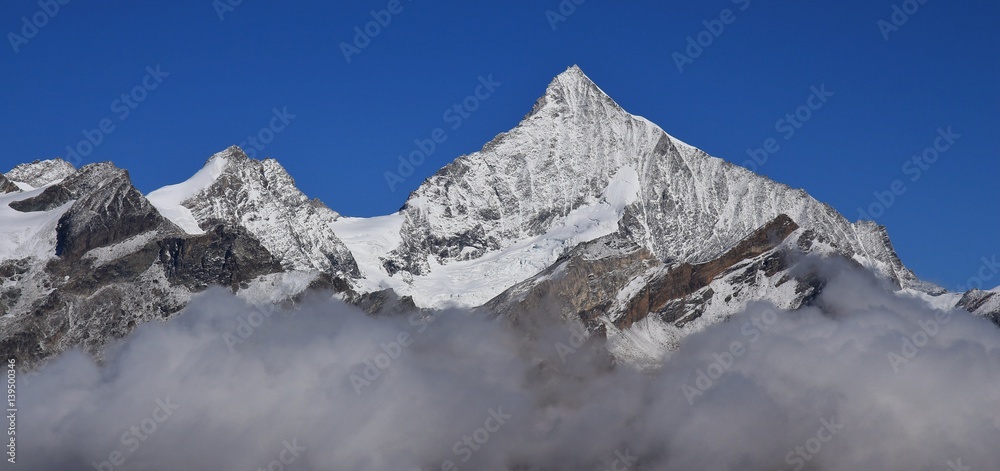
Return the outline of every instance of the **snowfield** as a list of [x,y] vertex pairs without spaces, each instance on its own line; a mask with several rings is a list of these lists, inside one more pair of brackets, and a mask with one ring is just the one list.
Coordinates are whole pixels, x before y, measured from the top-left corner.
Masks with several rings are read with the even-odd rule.
[[221,175],[228,161],[224,153],[219,153],[211,157],[206,165],[188,180],[178,184],[166,186],[150,193],[146,196],[150,203],[165,217],[174,223],[188,234],[197,235],[204,234],[191,210],[185,207],[182,203],[213,185]]

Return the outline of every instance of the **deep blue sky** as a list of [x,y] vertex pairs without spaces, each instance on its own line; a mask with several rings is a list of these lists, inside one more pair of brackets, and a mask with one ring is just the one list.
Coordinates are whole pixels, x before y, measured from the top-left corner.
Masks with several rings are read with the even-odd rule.
[[[1000,48],[1000,3],[928,1],[885,39],[876,22],[890,19],[894,0],[749,2],[725,0],[687,2],[587,0],[553,30],[545,12],[559,9],[559,1],[402,2],[403,10],[348,64],[340,47],[371,19],[369,10],[386,8],[389,1],[315,2],[271,2],[246,0],[220,18],[212,1],[108,2],[70,1],[15,53],[8,36],[0,55],[3,60],[0,170],[33,159],[60,156],[106,117],[116,126],[83,162],[111,160],[130,171],[135,184],[144,192],[188,178],[212,154],[268,126],[274,106],[297,115],[260,154],[282,161],[304,191],[345,215],[362,216],[392,213],[422,180],[459,155],[476,151],[492,137],[515,126],[555,74],[576,63],[627,110],[656,122],[668,132],[719,157],[744,163],[747,149],[774,137],[781,147],[758,171],[829,203],[853,220],[897,179],[907,188],[876,220],[887,226],[901,258],[923,277],[953,289],[980,271],[981,259],[998,253],[997,178],[1000,174]],[[393,193],[382,175],[419,139],[445,124],[441,113],[475,91],[479,76],[491,75],[503,84]],[[681,74],[672,56],[727,7],[736,18]],[[834,95],[787,141],[775,122],[807,101],[811,87],[824,84]],[[962,137],[914,182],[903,164],[935,142],[938,128],[950,126]],[[124,119],[114,100],[143,82],[147,65],[170,74]],[[6,1],[0,8],[3,32],[21,32],[22,18],[42,11],[35,1]],[[1000,276],[986,269],[988,287],[1000,284]]]

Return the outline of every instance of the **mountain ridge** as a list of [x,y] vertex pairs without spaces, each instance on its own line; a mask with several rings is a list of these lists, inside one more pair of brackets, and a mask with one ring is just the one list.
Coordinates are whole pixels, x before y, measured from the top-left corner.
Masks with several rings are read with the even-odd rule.
[[[649,363],[683,336],[725,318],[750,302],[765,301],[792,309],[807,304],[823,286],[814,274],[793,272],[794,261],[804,254],[842,258],[871,272],[893,289],[938,298],[945,290],[917,278],[896,255],[885,227],[866,221],[853,222],[807,194],[710,155],[673,137],[648,120],[629,114],[575,65],[553,79],[520,124],[489,141],[480,151],[455,158],[410,193],[398,213],[372,218],[347,218],[302,193],[286,170],[274,159],[253,160],[235,145],[211,156],[190,179],[143,195],[132,186],[127,172],[109,163],[88,165],[78,170],[60,159],[19,165],[3,176],[17,190],[0,194],[0,260],[0,348],[29,361],[43,359],[79,344],[96,354],[105,343],[128,333],[137,323],[174,316],[196,294],[212,284],[224,286],[253,303],[293,301],[307,289],[323,289],[372,313],[401,308],[437,309],[454,307],[525,313],[554,292],[564,307],[562,317],[586,323],[594,335],[604,335],[622,359]],[[947,302],[996,319],[989,296],[973,294]],[[778,228],[783,237],[755,248],[754,238]],[[578,267],[570,279],[560,278],[571,260]]]

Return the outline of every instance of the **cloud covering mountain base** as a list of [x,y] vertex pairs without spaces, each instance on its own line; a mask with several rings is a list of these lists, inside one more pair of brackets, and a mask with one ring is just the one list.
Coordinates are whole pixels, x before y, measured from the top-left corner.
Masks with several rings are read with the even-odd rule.
[[765,305],[753,305],[728,321],[687,337],[658,370],[641,372],[612,360],[597,339],[583,340],[574,329],[539,312],[533,325],[513,327],[460,311],[373,318],[325,295],[312,295],[290,310],[262,311],[221,290],[208,290],[171,321],[144,325],[122,343],[108,350],[100,364],[80,352],[68,352],[37,371],[19,377],[18,463],[25,469],[109,469],[566,470],[640,469],[645,470],[942,470],[957,465],[986,470],[1000,461],[1000,331],[989,322],[960,311],[936,311],[920,301],[891,294],[866,273],[832,263],[825,268],[829,281],[814,307],[780,313]]

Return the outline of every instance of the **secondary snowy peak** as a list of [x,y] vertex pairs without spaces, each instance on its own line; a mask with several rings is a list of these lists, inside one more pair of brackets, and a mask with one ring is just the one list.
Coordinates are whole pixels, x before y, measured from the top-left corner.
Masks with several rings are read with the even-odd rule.
[[[390,274],[401,271],[424,276],[437,266],[479,259],[564,225],[573,212],[599,204],[621,169],[631,169],[636,174],[635,194],[619,218],[611,221],[660,259],[694,263],[710,260],[736,244],[744,236],[784,213],[806,229],[812,229],[828,238],[845,253],[889,279],[909,287],[919,287],[916,278],[899,262],[883,229],[873,224],[852,224],[833,209],[806,194],[709,155],[670,136],[647,119],[628,114],[575,66],[556,77],[532,110],[516,128],[498,136],[478,152],[460,157],[440,170],[413,192],[401,211],[404,221],[401,229],[402,243],[382,264]],[[557,250],[530,264],[550,264],[562,253]]]
[[310,200],[297,188],[293,179],[279,163],[272,159],[258,160],[249,158],[240,148],[233,146],[211,157],[203,168],[190,179],[180,184],[165,187],[150,193],[150,199],[161,213],[189,233],[197,234],[220,222],[243,227],[280,261],[286,270],[317,270],[335,275],[344,274],[354,277],[359,276],[355,259],[329,226],[340,216],[317,200]]
[[55,181],[63,179],[73,174],[76,170],[73,165],[61,159],[57,158],[48,160],[36,160],[30,163],[20,164],[8,172],[4,176],[12,182],[21,183],[31,187],[27,189],[39,188]]

